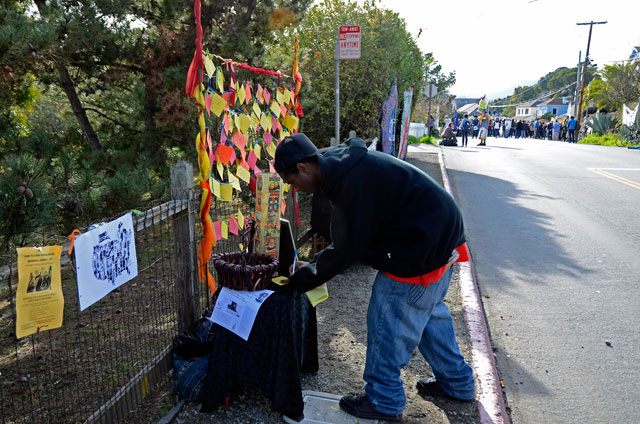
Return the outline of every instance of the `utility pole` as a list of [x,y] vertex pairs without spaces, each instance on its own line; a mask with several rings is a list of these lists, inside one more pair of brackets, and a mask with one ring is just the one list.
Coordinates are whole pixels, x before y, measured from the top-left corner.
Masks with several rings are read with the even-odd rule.
[[578,115],[577,111],[578,107],[578,98],[580,82],[581,72],[580,73],[581,59],[581,51],[579,51],[579,59],[577,67],[577,76],[574,98],[573,115],[577,117]]
[[589,51],[593,25],[602,24],[606,24],[608,21],[599,22],[589,21],[591,22],[577,23],[577,25],[590,25],[587,47],[584,64],[582,75],[581,87],[580,89],[577,120],[577,127],[580,128],[582,119],[582,107],[584,92],[585,81],[587,76],[587,70],[589,62]]
[[431,136],[431,125],[432,121],[431,112],[432,90],[433,84],[429,83],[428,86],[429,90],[428,91],[428,135],[429,139]]
[[339,58],[340,60],[339,53],[340,46],[339,43],[339,39],[336,39],[335,44],[334,56],[335,64],[335,142],[330,145],[332,146],[340,144],[340,94],[339,71]]

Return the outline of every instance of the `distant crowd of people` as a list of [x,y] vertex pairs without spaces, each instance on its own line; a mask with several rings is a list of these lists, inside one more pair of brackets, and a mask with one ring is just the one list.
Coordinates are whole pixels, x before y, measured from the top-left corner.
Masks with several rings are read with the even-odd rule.
[[491,118],[487,113],[471,117],[467,115],[456,123],[445,117],[445,130],[442,137],[449,138],[454,135],[462,138],[462,145],[466,147],[469,136],[480,139],[479,146],[485,145],[487,136],[491,137],[512,138],[524,138],[545,139],[577,143],[576,130],[577,122],[573,116],[563,120],[556,118],[550,121],[542,120],[529,121],[506,118]]

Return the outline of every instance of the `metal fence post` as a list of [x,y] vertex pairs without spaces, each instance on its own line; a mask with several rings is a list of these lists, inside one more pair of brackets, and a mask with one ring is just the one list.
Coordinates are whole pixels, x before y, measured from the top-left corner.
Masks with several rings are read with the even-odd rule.
[[179,331],[186,331],[199,317],[199,307],[197,285],[197,262],[195,248],[195,221],[193,211],[194,207],[192,198],[193,178],[193,166],[189,162],[179,161],[171,170],[171,197],[174,202],[187,202],[188,207],[182,212],[173,216],[172,220],[176,266],[176,278],[178,325]]

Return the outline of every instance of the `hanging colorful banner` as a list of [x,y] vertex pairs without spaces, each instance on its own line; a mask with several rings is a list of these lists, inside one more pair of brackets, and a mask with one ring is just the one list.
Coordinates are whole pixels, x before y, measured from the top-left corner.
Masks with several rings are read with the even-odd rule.
[[413,90],[410,86],[404,91],[403,106],[403,111],[401,125],[401,139],[400,144],[398,149],[398,153],[397,157],[403,160],[406,158],[408,141],[408,135],[410,123],[411,110]]
[[74,246],[76,271],[80,310],[85,309],[101,299],[113,290],[137,276],[138,270],[132,215],[129,213],[117,219],[85,233],[75,239]]
[[381,125],[381,139],[382,151],[393,156],[395,152],[395,134],[396,118],[398,102],[398,94],[396,81],[394,81],[387,100],[383,103]]
[[64,301],[61,283],[60,268],[62,246],[49,246],[45,247],[18,248],[18,286],[16,294],[16,337],[19,338],[43,331],[62,327],[63,317]]

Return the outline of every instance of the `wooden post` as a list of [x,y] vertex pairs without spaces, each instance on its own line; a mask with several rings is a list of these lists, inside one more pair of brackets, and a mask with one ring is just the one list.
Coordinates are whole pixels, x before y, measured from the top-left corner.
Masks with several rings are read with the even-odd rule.
[[173,215],[172,221],[176,270],[177,306],[178,318],[178,331],[186,331],[200,316],[198,297],[197,274],[197,259],[195,245],[195,226],[193,198],[193,167],[189,162],[179,161],[171,170],[171,197],[174,202],[187,202],[188,206],[183,212]]

